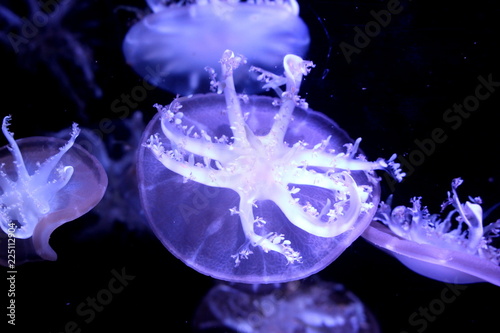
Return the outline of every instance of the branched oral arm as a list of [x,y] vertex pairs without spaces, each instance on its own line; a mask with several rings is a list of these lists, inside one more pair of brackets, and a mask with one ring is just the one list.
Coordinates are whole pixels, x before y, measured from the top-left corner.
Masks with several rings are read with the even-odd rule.
[[294,110],[296,105],[294,100],[290,98],[282,98],[282,104],[280,107],[279,111],[274,118],[274,121],[271,129],[267,136],[273,138],[275,142],[283,143],[284,137],[287,130]]
[[233,133],[234,143],[237,146],[245,148],[249,146],[249,144],[246,139],[245,122],[238,96],[236,92],[234,83],[233,72],[244,60],[243,58],[234,55],[233,51],[226,50],[223,55],[221,62],[222,73],[224,81],[223,82],[224,85],[223,90],[227,108],[227,113],[230,126]]
[[229,148],[227,144],[223,143],[216,143],[200,138],[195,138],[187,136],[179,129],[174,126],[177,126],[169,122],[165,119],[161,120],[162,131],[171,143],[174,149],[177,146],[192,154],[202,156],[214,160],[216,160],[224,164],[228,161],[233,160],[235,155]]
[[483,236],[483,226],[482,209],[479,204],[474,204],[470,202],[466,202],[465,204],[461,204],[456,190],[457,187],[462,184],[462,180],[455,179],[452,183],[452,196],[453,204],[455,208],[458,212],[460,216],[462,221],[467,224],[468,228],[468,245],[469,249],[476,250],[479,246],[480,243]]
[[280,94],[281,90],[278,85],[274,89],[281,98],[282,104],[279,111],[275,117],[274,122],[268,136],[271,136],[275,138],[276,142],[283,142],[285,134],[287,130],[299,98],[298,95],[303,75],[307,75],[310,66],[313,64],[305,61],[299,57],[294,55],[286,55],[284,61],[286,84],[286,92]]
[[308,165],[318,167],[331,168],[356,171],[360,170],[368,171],[384,169],[386,166],[380,160],[373,162],[354,158],[353,156],[342,153],[334,154],[319,150],[311,149],[303,149],[295,153],[295,160],[300,161],[307,161]]
[[254,253],[247,247],[250,243],[253,247],[260,246],[264,252],[274,251],[282,254],[287,259],[288,263],[300,262],[301,258],[299,252],[293,250],[291,246],[291,242],[285,239],[283,235],[279,235],[274,232],[272,232],[264,236],[256,234],[254,230],[254,225],[256,220],[253,214],[253,200],[244,195],[240,194],[240,208],[238,212],[243,230],[248,241],[240,247],[237,254],[232,256],[235,260],[237,267],[242,259],[246,259],[249,254]]
[[[368,161],[354,156],[356,151],[348,151],[348,154],[342,153],[335,154],[326,152],[321,149],[305,149],[297,150],[294,154],[294,159],[297,161],[307,161],[307,165],[311,166],[338,169],[350,171],[365,171],[384,170],[393,176],[396,180],[401,181],[405,177],[405,173],[400,168],[400,164],[395,162],[396,155],[395,154],[388,160],[380,158],[375,161]],[[361,139],[357,139],[354,145],[356,149]]]
[[[71,136],[67,143],[62,147],[60,148],[58,153],[52,156],[42,163],[38,169],[37,173],[32,176],[35,177],[40,177],[41,180],[47,181],[51,172],[55,169],[57,165],[60,161],[64,154],[69,151],[70,148],[74,145],[75,141],[79,134],[80,130],[77,125],[73,122]],[[62,179],[66,179],[66,172],[73,172],[68,170],[66,166],[62,169],[65,171],[61,175]],[[61,187],[64,187],[64,183]],[[68,176],[71,177],[71,175]]]
[[220,170],[214,169],[209,165],[202,166],[194,164],[194,156],[190,155],[187,161],[183,159],[179,161],[172,156],[173,151],[166,151],[160,141],[157,135],[152,135],[146,145],[149,148],[156,158],[159,161],[168,169],[186,178],[208,186],[214,186],[218,187],[231,188],[234,176],[225,170]]
[[10,132],[8,128],[9,126],[9,121],[11,120],[11,116],[8,116],[3,119],[2,130],[4,134],[10,145],[9,150],[13,156],[15,163],[18,179],[25,181],[29,181],[30,177],[27,170],[26,170],[24,161],[22,155],[18,146],[13,136],[13,133]]
[[[341,192],[345,197],[349,196],[347,210],[344,206],[337,219],[326,222],[320,220],[321,215],[315,216],[305,211],[303,207],[292,197],[289,191],[282,190],[281,193],[272,193],[271,198],[280,208],[289,220],[295,225],[305,231],[314,235],[322,237],[334,237],[344,232],[352,227],[360,213],[362,205],[355,181],[352,178],[347,172],[343,172],[344,181],[339,185],[339,180],[330,178],[323,174],[315,174],[301,168],[302,172],[295,172],[290,175],[289,179],[284,178],[283,182],[299,185],[308,185],[328,189],[334,192]],[[327,201],[325,207],[332,204]],[[337,207],[331,207],[330,212]],[[323,208],[321,213],[325,213]],[[333,206],[336,206],[334,201]]]

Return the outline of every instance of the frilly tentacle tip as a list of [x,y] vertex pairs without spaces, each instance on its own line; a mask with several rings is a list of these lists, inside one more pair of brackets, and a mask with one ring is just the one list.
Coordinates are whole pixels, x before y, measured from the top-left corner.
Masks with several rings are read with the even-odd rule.
[[400,163],[395,162],[397,155],[393,154],[387,161],[383,160],[379,160],[379,162],[384,170],[390,174],[393,178],[399,182],[402,182],[404,178],[406,175],[406,173],[402,171]]

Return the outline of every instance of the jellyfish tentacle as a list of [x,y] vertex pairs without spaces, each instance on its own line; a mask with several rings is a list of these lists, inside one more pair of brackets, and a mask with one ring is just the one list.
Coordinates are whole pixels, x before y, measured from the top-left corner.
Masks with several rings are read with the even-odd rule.
[[[40,178],[41,181],[47,181],[51,172],[57,165],[60,161],[63,155],[68,152],[68,151],[74,144],[76,139],[80,133],[80,129],[76,123],[73,123],[72,127],[71,136],[67,143],[62,147],[59,150],[57,154],[52,156],[42,163],[40,167],[37,172],[32,176],[35,177]],[[67,177],[60,177],[61,181]],[[64,173],[68,172],[67,168]],[[60,188],[64,187],[64,183]],[[62,176],[62,172],[60,175]]]
[[228,144],[212,142],[210,136],[205,139],[189,137],[178,128],[166,119],[161,120],[162,131],[172,144],[190,153],[200,156],[202,156],[225,163],[234,159],[235,155],[231,150],[227,149]]
[[358,138],[353,146],[348,147],[347,153],[338,153],[336,154],[324,151],[324,150],[329,141],[329,137],[321,143],[317,145],[312,149],[306,149],[304,148],[296,151],[294,158],[299,161],[307,161],[309,166],[330,168],[357,171],[365,171],[384,170],[393,176],[396,180],[400,181],[404,178],[405,173],[401,171],[400,164],[394,162],[396,155],[394,155],[388,160],[380,158],[375,161],[368,161],[362,156],[355,156],[358,147],[362,138]]
[[157,135],[152,135],[145,145],[145,146],[149,148],[156,158],[168,169],[182,176],[187,180],[193,180],[199,183],[209,186],[214,186],[226,188],[231,188],[231,183],[234,182],[234,177],[239,177],[230,171],[223,168],[219,170],[213,168],[208,164],[203,165],[194,163],[194,156],[190,154],[187,161],[184,159],[184,155],[179,153],[180,152],[172,150],[166,151]]
[[465,204],[461,204],[458,195],[456,191],[457,187],[461,185],[463,181],[461,178],[453,179],[452,186],[452,195],[451,199],[455,208],[460,216],[460,222],[466,223],[468,227],[468,248],[474,251],[476,251],[480,243],[483,236],[483,228],[482,209],[480,205],[476,203],[466,202]]
[[[339,193],[339,200],[334,201],[333,208],[328,209],[329,220],[326,222],[319,220],[322,214],[317,212],[314,208],[312,211],[310,205],[301,206],[289,192],[282,191],[271,197],[276,203],[291,222],[298,227],[311,234],[322,237],[335,237],[352,228],[362,210],[362,203],[354,179],[346,172],[341,172],[337,179],[343,183],[340,187],[335,180],[329,180],[324,176],[309,180],[309,181],[294,178],[293,183],[300,185],[313,185],[328,189]],[[321,179],[322,183],[318,184],[316,179]],[[331,202],[327,202],[326,207],[331,206]]]
[[306,62],[301,58],[295,55],[289,55],[291,54],[285,56],[284,61],[286,84],[286,92],[281,95],[282,104],[280,108],[270,131],[269,135],[275,137],[278,142],[283,142],[284,137],[290,121],[298,99],[298,95],[303,75],[307,75],[310,69],[313,65],[312,62]]
[[328,189],[334,191],[345,191],[346,187],[343,181],[340,181],[328,173],[319,173],[308,170],[304,168],[296,168],[296,169],[282,176],[282,181],[287,184],[291,183],[301,185],[308,185]]
[[[50,212],[50,207],[49,202],[55,193],[67,185],[73,174],[74,168],[71,166],[65,166],[57,167],[62,157],[73,145],[80,131],[77,125],[73,123],[71,137],[67,143],[62,147],[60,147],[58,153],[48,158],[42,163],[38,167],[32,175],[29,174],[23,157],[17,143],[14,139],[13,133],[8,130],[9,122],[12,117],[8,116],[3,119],[2,131],[10,144],[9,149],[12,153],[18,178],[16,182],[10,180],[6,173],[2,170],[0,176],[2,179],[0,183],[4,192],[2,198],[2,202],[9,207],[8,210],[13,219],[8,214],[4,214],[2,226],[3,231],[7,233],[10,224],[14,219],[17,226],[14,232],[15,237],[24,239],[32,236],[35,227],[40,217]],[[56,178],[51,180],[48,176],[56,169]]]
[[247,240],[238,250],[237,254],[232,256],[235,260],[235,266],[238,266],[242,259],[247,259],[248,255],[254,253],[250,250],[249,245],[262,248],[264,252],[274,251],[283,255],[286,259],[288,263],[300,262],[301,258],[300,253],[294,250],[291,246],[291,242],[285,238],[283,234],[279,234],[275,232],[271,232],[264,236],[257,234],[254,230],[254,225],[256,221],[253,212],[253,199],[245,195],[240,195],[240,208],[238,212],[243,230]]
[[11,118],[10,114],[3,119],[2,127],[2,131],[4,134],[10,145],[9,149],[13,155],[15,167],[20,181],[28,181],[30,177],[26,169],[23,157],[17,144],[14,138],[13,133],[9,131],[9,127]]
[[227,108],[227,113],[229,121],[230,127],[233,133],[234,145],[245,148],[250,146],[250,144],[246,138],[245,122],[238,95],[237,95],[234,83],[233,71],[247,61],[244,57],[235,55],[233,51],[227,49],[223,54],[221,60],[223,80],[222,84]]

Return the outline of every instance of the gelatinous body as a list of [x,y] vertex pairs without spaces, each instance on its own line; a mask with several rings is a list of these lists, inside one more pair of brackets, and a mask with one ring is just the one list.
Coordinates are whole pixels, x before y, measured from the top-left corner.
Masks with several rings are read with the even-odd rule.
[[41,259],[56,260],[57,256],[49,244],[50,235],[59,226],[84,214],[94,207],[101,200],[107,185],[107,177],[100,163],[90,154],[74,142],[79,133],[78,127],[74,123],[70,141],[44,137],[32,137],[14,141],[13,134],[8,131],[8,122],[11,117],[6,117],[3,122],[2,130],[10,144],[0,149],[0,180],[1,194],[0,225],[4,234],[1,241],[2,252],[1,263],[6,265],[7,247],[15,247],[15,264]]
[[[282,99],[260,96],[237,96],[231,74],[244,59],[227,50],[221,60],[223,81],[212,84],[224,91],[224,95],[215,94],[197,95],[176,100],[168,107],[157,106],[159,112],[146,128],[143,146],[138,155],[138,172],[142,203],[155,233],[169,250],[188,265],[205,274],[224,280],[249,283],[267,283],[288,281],[303,278],[322,269],[336,258],[357,238],[370,222],[379,200],[378,180],[372,172],[376,169],[388,169],[400,177],[398,166],[381,159],[371,163],[357,153],[360,138],[353,144],[349,136],[330,119],[320,113],[308,109],[306,103],[297,96],[302,78],[313,64],[289,54],[284,59],[285,78],[257,69],[267,88],[273,88]],[[285,84],[285,93],[278,87]]]
[[[208,66],[215,68],[223,51],[229,49],[245,55],[252,64],[270,70],[280,66],[283,58],[288,52],[303,56],[307,50],[310,38],[307,26],[298,16],[298,5],[295,0],[246,2],[213,0],[181,5],[164,6],[155,1],[150,1],[150,5],[156,12],[147,16],[131,28],[123,42],[123,49],[126,60],[139,74],[152,84],[181,95],[208,92],[208,81],[204,68]],[[238,75],[235,80],[241,89],[255,83],[245,75]]]
[[339,284],[320,281],[314,278],[303,281],[295,281],[283,284],[268,293],[260,292],[245,291],[238,287],[242,285],[231,286],[220,284],[211,289],[202,302],[194,319],[194,325],[198,332],[210,331],[221,331],[228,328],[241,333],[270,332],[290,333],[305,332],[311,333],[332,332],[359,333],[376,333],[380,331],[374,317],[358,298]]
[[454,283],[466,283],[489,282],[500,286],[500,249],[492,245],[493,239],[500,233],[500,220],[483,227],[483,217],[480,198],[471,199],[464,204],[460,203],[456,189],[463,181],[457,177],[452,184],[452,192],[448,194],[448,198],[442,206],[443,210],[451,205],[453,209],[442,220],[438,214],[430,214],[426,207],[421,207],[420,198],[413,198],[413,207],[398,206],[391,211],[390,205],[382,203],[375,219],[383,223],[373,222],[363,235],[365,239],[393,255],[410,269],[424,276],[445,282]]
[[[81,239],[95,239],[96,235],[107,235],[112,234],[117,225],[124,226],[130,231],[136,233],[150,232],[140,201],[136,173],[136,154],[145,126],[141,112],[137,111],[128,118],[112,123],[114,131],[103,138],[91,129],[83,127],[76,142],[82,146],[100,162],[108,176],[108,186],[102,199],[92,212],[99,217],[98,222],[86,227],[77,236]],[[62,138],[68,134],[60,130],[55,136]]]

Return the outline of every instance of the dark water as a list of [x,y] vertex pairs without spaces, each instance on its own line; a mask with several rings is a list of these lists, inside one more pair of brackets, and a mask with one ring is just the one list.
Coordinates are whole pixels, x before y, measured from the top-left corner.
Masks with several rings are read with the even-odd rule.
[[[363,137],[361,147],[369,158],[388,157],[393,153],[404,156],[407,178],[401,185],[382,181],[383,198],[392,193],[397,204],[406,204],[412,196],[422,196],[424,205],[437,212],[453,178],[462,177],[465,182],[459,189],[460,196],[482,196],[485,209],[499,202],[500,177],[496,156],[500,151],[496,144],[500,136],[496,115],[500,108],[500,80],[498,22],[500,12],[493,1],[476,1],[472,3],[405,1],[393,8],[394,16],[375,25],[374,14],[388,9],[388,1],[311,1],[301,2],[301,13],[311,30],[312,45],[308,58],[318,65],[303,83],[301,93],[313,109],[326,113],[353,137]],[[29,263],[19,267],[16,279],[16,329],[26,328],[33,332],[91,332],[121,331],[140,324],[143,331],[189,332],[195,308],[215,281],[185,266],[168,252],[154,236],[145,231],[131,231],[121,223],[78,238],[98,217],[90,214],[55,230],[50,243],[59,256],[58,262]],[[108,131],[104,118],[119,122],[121,117],[128,119],[135,110],[143,110],[145,122],[155,114],[154,103],[168,104],[174,96],[156,88],[135,99],[128,97],[144,83],[126,64],[121,53],[121,42],[135,14],[117,8],[124,4],[144,8],[142,1],[87,1],[74,7],[62,22],[62,27],[84,48],[80,49],[66,40],[60,29],[50,33],[44,30],[45,40],[33,38],[16,53],[8,40],[1,46],[1,115],[13,115],[12,129],[18,138],[68,129],[73,121],[102,133],[111,132],[115,140],[127,139],[120,129]],[[455,287],[416,275],[360,238],[338,259],[319,274],[322,279],[341,283],[354,293],[373,311],[383,332],[439,332],[460,328],[464,331],[484,332],[497,323],[499,288],[485,283]],[[2,5],[13,8],[20,16],[27,15],[26,8],[11,1],[1,1]],[[94,77],[86,80],[77,59],[86,60]],[[367,29],[371,37],[356,39],[356,34]],[[494,82],[487,88],[477,88],[484,80]],[[460,104],[465,105],[462,113],[451,113]],[[4,281],[1,292],[4,296],[9,286]],[[113,153],[120,157],[123,148],[117,148]],[[85,57],[74,57],[79,52],[85,52]],[[345,49],[355,52],[346,57]]]

